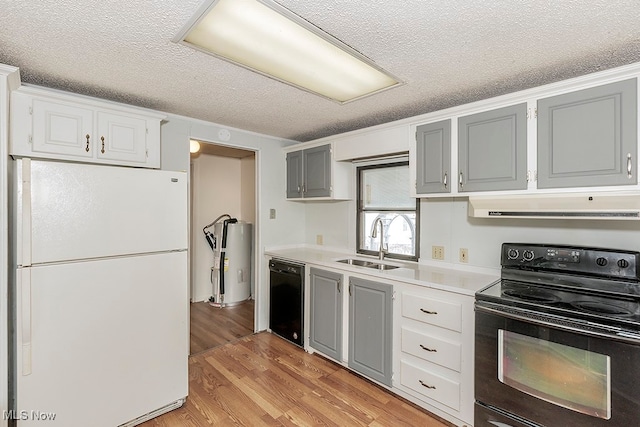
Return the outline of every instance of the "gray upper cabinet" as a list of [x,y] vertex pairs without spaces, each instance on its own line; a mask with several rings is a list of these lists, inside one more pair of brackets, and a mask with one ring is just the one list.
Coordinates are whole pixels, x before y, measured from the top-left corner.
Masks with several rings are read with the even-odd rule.
[[331,145],[324,145],[318,147],[310,148],[303,151],[304,197],[329,197],[331,194]]
[[637,83],[636,78],[538,100],[538,188],[583,187],[592,186],[631,185],[637,183],[636,169],[637,155]]
[[287,153],[287,198],[304,198],[327,197],[331,197],[331,144],[325,145]]
[[302,197],[303,173],[302,151],[296,151],[294,152],[287,153],[286,158],[286,182],[287,188],[286,190],[287,198],[297,198]]
[[442,121],[418,126],[416,130],[416,191],[419,194],[432,193],[447,193],[451,192],[451,175],[450,171],[451,159],[451,119]]
[[392,306],[393,286],[385,284],[352,277],[349,283],[349,354],[348,367],[384,384],[390,386],[392,385]]
[[465,192],[527,189],[527,124],[526,103],[506,107],[463,117],[458,120],[458,165],[459,169],[457,179],[458,191]]
[[310,268],[310,334],[309,345],[315,349],[338,361],[342,361],[342,339],[343,317],[342,302],[343,278],[341,274],[318,269]]

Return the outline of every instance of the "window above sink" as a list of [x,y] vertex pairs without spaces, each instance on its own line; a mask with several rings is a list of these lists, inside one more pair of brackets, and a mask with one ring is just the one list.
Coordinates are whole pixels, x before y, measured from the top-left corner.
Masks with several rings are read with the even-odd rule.
[[405,158],[386,163],[372,164],[357,167],[357,231],[358,253],[370,255],[377,255],[380,251],[381,234],[373,231],[378,226],[377,222],[382,222],[385,257],[399,259],[417,261],[419,257],[419,199],[411,198],[409,193],[410,179],[408,162]]

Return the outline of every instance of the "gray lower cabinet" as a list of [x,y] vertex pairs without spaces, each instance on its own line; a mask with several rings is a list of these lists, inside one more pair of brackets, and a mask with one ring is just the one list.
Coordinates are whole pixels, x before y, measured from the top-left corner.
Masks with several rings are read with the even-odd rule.
[[309,345],[313,348],[338,361],[342,361],[342,345],[343,311],[342,305],[343,277],[340,273],[326,271],[315,268],[310,268],[310,332]]
[[432,193],[447,193],[451,192],[451,175],[450,171],[451,159],[451,119],[442,121],[418,126],[416,130],[416,191],[419,194]]
[[511,106],[466,116],[459,118],[458,123],[458,163],[459,169],[457,179],[458,191],[463,192],[527,189],[527,125],[526,102]]
[[583,187],[587,186],[630,185],[637,183],[636,171],[637,167],[637,83],[635,78],[538,100],[537,104],[538,112],[537,134],[538,146],[538,188]]
[[383,384],[392,386],[392,351],[393,289],[392,285],[351,277],[349,283],[349,355],[348,366],[352,369]]
[[287,164],[286,168],[287,174],[287,198],[300,198],[331,197],[331,144],[320,146],[288,153],[286,157]]

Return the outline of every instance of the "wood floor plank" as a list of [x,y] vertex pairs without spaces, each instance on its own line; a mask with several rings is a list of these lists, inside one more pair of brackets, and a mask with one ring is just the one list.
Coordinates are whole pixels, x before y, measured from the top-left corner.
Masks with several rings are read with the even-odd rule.
[[254,331],[254,301],[251,300],[238,305],[221,308],[212,306],[207,302],[190,303],[190,354],[194,354],[222,345],[253,333]]
[[398,426],[445,427],[450,426],[412,404],[392,394],[383,388],[320,356],[308,354],[298,347],[267,332],[261,332],[190,357],[190,381],[189,396],[183,407],[144,423],[143,427],[261,426],[274,427],[309,426],[360,426],[379,427]]

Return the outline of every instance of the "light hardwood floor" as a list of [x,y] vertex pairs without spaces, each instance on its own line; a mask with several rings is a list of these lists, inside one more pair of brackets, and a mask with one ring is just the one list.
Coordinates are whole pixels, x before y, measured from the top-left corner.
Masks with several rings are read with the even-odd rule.
[[190,357],[189,366],[190,375],[189,396],[183,407],[143,424],[144,427],[189,426],[360,426],[399,426],[444,427],[449,425],[434,418],[424,411],[378,386],[352,373],[343,367],[316,355],[312,355],[284,340],[267,332],[261,332]]
[[254,301],[253,300],[234,306],[222,308],[212,306],[206,302],[190,303],[190,354],[194,354],[222,345],[253,333],[254,331]]

